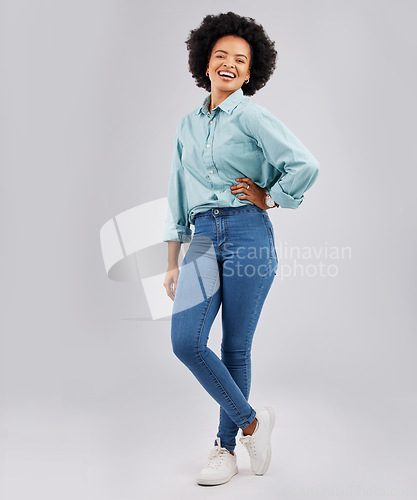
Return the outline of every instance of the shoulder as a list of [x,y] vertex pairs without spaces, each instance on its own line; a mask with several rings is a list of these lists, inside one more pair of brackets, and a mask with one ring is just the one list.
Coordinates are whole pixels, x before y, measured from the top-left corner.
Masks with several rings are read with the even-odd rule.
[[276,123],[274,124],[282,123],[267,108],[258,104],[247,98],[246,98],[236,110],[238,115],[239,121],[252,135],[256,135],[260,127],[262,127],[266,123]]
[[282,130],[286,128],[285,124],[272,112],[264,106],[251,102],[250,113],[249,115],[256,124],[256,131],[260,133],[266,129]]
[[269,109],[264,106],[254,103],[251,100],[251,104],[253,108],[254,108],[252,112],[255,113],[257,118],[261,120],[264,119],[268,119],[273,120],[278,122],[280,121]]
[[177,129],[179,133],[183,131],[185,129],[192,129],[193,125],[199,119],[199,115],[198,112],[201,108],[199,107],[183,115],[180,119],[178,125],[178,129]]
[[230,119],[235,122],[239,123],[239,128],[250,135],[255,135],[257,116],[257,111],[256,106],[249,98],[245,97],[233,110]]

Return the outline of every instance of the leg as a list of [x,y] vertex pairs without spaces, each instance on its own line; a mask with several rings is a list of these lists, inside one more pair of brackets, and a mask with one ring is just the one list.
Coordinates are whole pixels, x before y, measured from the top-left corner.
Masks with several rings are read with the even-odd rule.
[[[275,277],[276,267],[276,261],[267,229],[262,219],[258,218],[259,226],[251,229],[252,236],[257,236],[250,241],[246,241],[241,235],[239,239],[242,244],[237,248],[234,243],[234,223],[238,219],[234,217],[229,223],[229,239],[228,252],[223,274],[222,287],[222,318],[223,336],[221,348],[221,359],[245,397],[248,401],[251,383],[251,350],[254,333],[266,298]],[[239,428],[229,417],[221,406],[219,427],[217,436],[231,448],[235,448],[237,432]],[[250,425],[243,430],[243,434],[252,434],[256,426],[256,419]],[[246,227],[241,214],[238,218],[240,227]]]
[[171,329],[171,339],[174,353],[190,370],[205,389],[225,410],[230,419],[238,426],[246,427],[253,421],[255,414],[224,364],[207,345],[210,329],[219,309],[222,297],[221,284],[221,268],[214,247],[208,248],[203,243],[201,238],[194,237],[187,252],[179,276],[173,310]]

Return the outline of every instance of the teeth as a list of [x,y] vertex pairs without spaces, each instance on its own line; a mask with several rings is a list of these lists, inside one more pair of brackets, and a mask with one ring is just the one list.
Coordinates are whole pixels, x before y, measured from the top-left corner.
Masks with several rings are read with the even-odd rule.
[[222,76],[226,76],[234,78],[236,76],[232,74],[227,72],[219,72],[219,75]]

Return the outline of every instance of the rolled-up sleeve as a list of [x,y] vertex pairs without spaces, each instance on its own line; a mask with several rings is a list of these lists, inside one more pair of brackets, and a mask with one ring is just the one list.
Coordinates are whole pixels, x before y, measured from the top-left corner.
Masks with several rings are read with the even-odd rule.
[[182,144],[180,140],[181,120],[177,128],[175,139],[175,144],[170,176],[168,195],[168,200],[165,221],[162,236],[162,241],[173,241],[190,242],[192,233],[188,219],[188,203],[186,191],[186,187],[184,177],[184,169],[181,161],[182,151]]
[[268,162],[272,165],[281,173],[274,184],[270,186],[269,191],[273,200],[283,208],[295,209],[301,204],[304,198],[304,194],[314,183],[318,176],[319,164],[315,157],[310,153],[302,143],[286,126],[264,107],[258,106],[258,114],[257,127],[255,135],[259,146]]

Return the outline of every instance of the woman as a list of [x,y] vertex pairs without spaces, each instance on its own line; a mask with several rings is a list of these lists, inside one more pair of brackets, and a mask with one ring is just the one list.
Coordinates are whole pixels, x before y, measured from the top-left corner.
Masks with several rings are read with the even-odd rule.
[[[255,411],[248,402],[251,380],[251,349],[253,337],[264,302],[277,272],[278,264],[273,227],[267,212],[271,207],[297,208],[303,200],[303,193],[312,186],[318,176],[318,162],[289,129],[265,108],[255,104],[245,96],[252,95],[266,84],[275,69],[277,52],[262,26],[247,18],[229,12],[204,18],[199,28],[191,31],[187,43],[190,71],[199,86],[210,92],[200,107],[182,118],[177,129],[169,186],[167,214],[162,239],[168,242],[168,268],[164,282],[167,294],[174,301],[171,328],[171,338],[174,353],[189,369],[205,389],[220,404],[220,419],[217,436],[207,464],[200,472],[196,483],[203,485],[223,484],[238,472],[235,451],[237,430],[242,429],[240,440],[249,452],[252,471],[258,475],[264,474],[269,467],[271,455],[271,434],[275,420],[274,410],[269,406]],[[207,346],[210,328],[222,304],[222,339],[220,360]],[[191,242],[179,271],[178,264],[180,244]],[[195,225],[194,235],[189,227]]]

